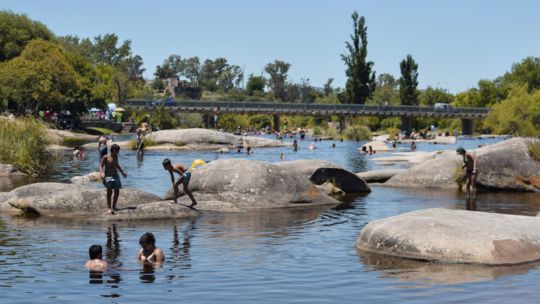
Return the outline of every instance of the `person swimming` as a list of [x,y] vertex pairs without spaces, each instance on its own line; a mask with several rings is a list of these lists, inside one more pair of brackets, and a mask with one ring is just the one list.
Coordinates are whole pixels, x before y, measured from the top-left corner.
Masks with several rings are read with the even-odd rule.
[[85,265],[86,268],[93,271],[102,271],[108,268],[108,264],[107,262],[102,260],[102,246],[100,245],[92,245],[89,249],[89,256],[90,260],[87,261]]
[[155,246],[156,239],[152,233],[148,232],[140,237],[139,243],[142,247],[137,254],[137,260],[145,262],[164,262],[164,255],[161,249]]

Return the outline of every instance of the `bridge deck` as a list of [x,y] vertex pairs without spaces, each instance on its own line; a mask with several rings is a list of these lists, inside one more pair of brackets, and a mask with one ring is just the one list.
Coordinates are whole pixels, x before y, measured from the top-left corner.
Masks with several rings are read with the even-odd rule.
[[[453,108],[443,111],[437,111],[432,107],[408,106],[382,105],[337,104],[313,104],[291,103],[265,102],[214,101],[195,101],[183,101],[167,102],[164,108],[168,110],[177,112],[200,113],[211,113],[215,112],[222,113],[253,114],[281,114],[322,116],[333,115],[368,116],[395,117],[430,117],[453,118],[480,118],[485,117],[490,110],[486,108]],[[159,106],[156,103],[149,100],[128,100],[124,105],[126,108],[135,109],[153,110]]]

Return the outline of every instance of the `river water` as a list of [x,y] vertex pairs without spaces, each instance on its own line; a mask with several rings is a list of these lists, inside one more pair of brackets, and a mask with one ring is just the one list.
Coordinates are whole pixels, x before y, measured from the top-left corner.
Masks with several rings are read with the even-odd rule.
[[[335,303],[366,302],[373,303],[404,302],[472,302],[537,301],[536,288],[540,278],[540,271],[535,263],[511,267],[488,267],[417,262],[358,254],[355,248],[355,240],[363,226],[371,221],[415,210],[434,207],[465,209],[466,197],[460,192],[423,189],[401,189],[373,186],[371,194],[347,198],[343,204],[333,209],[281,210],[240,213],[218,213],[204,212],[195,220],[170,220],[102,223],[44,219],[29,219],[0,215],[0,303],[82,302],[87,303],[162,303],[166,301],[205,303]],[[147,152],[143,161],[138,161],[132,151],[121,150],[120,163],[129,174],[122,185],[162,195],[170,185],[168,173],[162,169],[161,162],[164,157],[189,165],[193,159],[246,158],[276,163],[283,152],[287,160],[315,158],[330,160],[356,172],[386,167],[374,162],[373,158],[388,154],[362,155],[355,150],[363,143],[331,141],[317,142],[317,150],[306,149],[310,141],[300,141],[300,150],[296,153],[287,148],[256,149],[252,155],[232,153],[219,155],[211,152]],[[540,196],[532,194],[480,192],[477,196],[476,207],[480,211],[532,215],[540,211]],[[135,262],[139,236],[148,231],[153,232],[166,257],[164,265],[156,269]],[[65,182],[73,176],[87,173],[97,168],[97,152],[89,151],[85,161],[73,160],[66,154],[57,165],[57,172],[46,179]],[[91,273],[83,267],[91,244],[102,244],[104,257],[113,267],[104,273]],[[467,148],[496,142],[501,139],[461,140],[457,143]],[[419,143],[417,150],[455,149],[456,145],[434,145]],[[30,181],[0,182],[0,190],[5,191]],[[400,145],[405,152],[408,146]]]

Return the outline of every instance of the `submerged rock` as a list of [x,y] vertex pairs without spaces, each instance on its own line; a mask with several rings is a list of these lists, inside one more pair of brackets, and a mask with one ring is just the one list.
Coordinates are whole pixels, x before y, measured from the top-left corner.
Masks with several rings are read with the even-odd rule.
[[[196,208],[201,210],[224,211],[243,211],[255,209],[302,207],[325,205],[336,205],[340,202],[324,194],[304,176],[294,173],[286,168],[272,164],[248,160],[228,159],[213,161],[202,167],[198,167],[193,171],[189,187],[198,203]],[[186,204],[192,204],[180,186],[180,195],[179,202]],[[171,199],[175,193],[170,189],[165,195],[165,199]]]
[[406,169],[383,169],[379,170],[375,170],[364,172],[362,172],[355,174],[359,177],[363,179],[368,183],[383,183],[390,179],[392,177],[398,174],[406,171]]
[[494,265],[501,265],[518,264],[540,260],[540,219],[534,217],[434,208],[403,214],[372,222],[365,226],[358,237],[356,243],[357,248],[364,252],[373,253],[403,258],[443,262],[460,263],[472,263]]
[[390,149],[385,143],[381,141],[376,140],[367,143],[362,146],[363,147],[358,148],[358,152],[363,153],[362,148],[365,147],[366,151],[370,152],[369,151],[369,147],[371,146],[374,152],[386,152],[390,151]]
[[98,189],[76,184],[52,183],[37,183],[20,187],[0,196],[0,211],[12,213],[17,213],[21,210],[31,210],[42,216],[58,218],[85,218],[90,220],[109,219],[147,219],[192,217],[197,215],[194,211],[186,207],[166,202],[158,202],[161,200],[158,196],[142,191],[127,188],[121,189],[117,207],[120,211],[114,215],[104,215],[107,209],[105,188]]

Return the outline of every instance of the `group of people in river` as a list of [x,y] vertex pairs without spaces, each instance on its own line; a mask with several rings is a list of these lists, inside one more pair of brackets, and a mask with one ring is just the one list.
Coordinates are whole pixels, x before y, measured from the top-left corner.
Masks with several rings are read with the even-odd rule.
[[[139,242],[141,249],[137,252],[136,257],[137,261],[144,262],[158,263],[158,264],[163,262],[165,258],[162,250],[156,246],[156,241],[155,237],[152,233],[148,232],[141,236]],[[108,268],[108,264],[103,258],[103,251],[102,246],[98,244],[94,244],[89,247],[89,259],[84,266],[91,271],[103,271]]]

